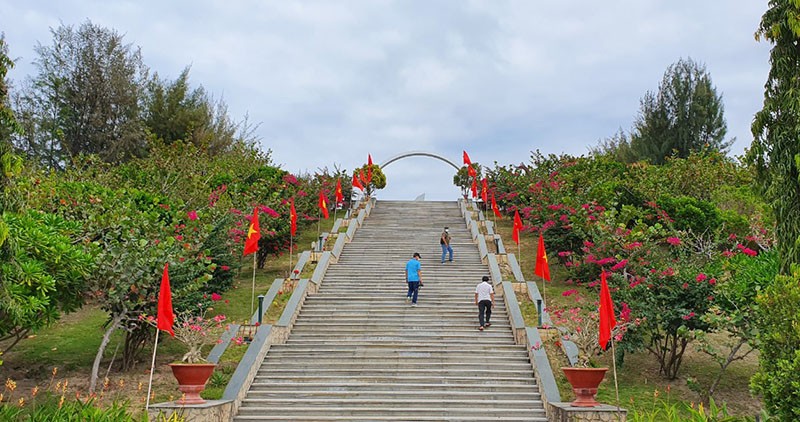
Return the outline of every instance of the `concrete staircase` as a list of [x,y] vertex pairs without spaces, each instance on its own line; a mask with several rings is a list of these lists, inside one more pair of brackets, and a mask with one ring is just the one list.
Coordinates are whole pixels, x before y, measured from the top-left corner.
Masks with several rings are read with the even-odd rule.
[[[426,421],[459,420],[546,421],[545,415],[526,347],[515,345],[502,297],[498,299],[489,329],[478,331],[477,308],[473,303],[475,285],[489,271],[482,263],[455,202],[404,202],[380,201],[344,250],[338,263],[329,268],[318,293],[307,297],[286,344],[272,346],[236,417],[236,421],[288,420],[405,420]],[[417,308],[405,303],[404,265],[414,252],[421,252],[423,285]],[[450,226],[456,262],[440,264],[441,251],[438,240],[444,226]]]

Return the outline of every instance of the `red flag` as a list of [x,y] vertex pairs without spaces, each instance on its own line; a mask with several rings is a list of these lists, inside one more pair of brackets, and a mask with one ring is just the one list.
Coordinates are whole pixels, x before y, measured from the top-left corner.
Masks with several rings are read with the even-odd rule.
[[549,265],[542,233],[540,233],[537,250],[537,255],[534,274],[541,277],[545,280],[550,281],[550,276]]
[[477,198],[478,197],[477,186],[477,180],[473,178],[471,187],[472,195],[473,198]]
[[515,210],[515,214],[513,224],[512,238],[517,245],[519,245],[520,241],[519,236],[519,232],[522,228],[522,222],[519,215],[518,210]]
[[492,192],[491,195],[491,206],[495,216],[499,219],[503,218],[501,212],[500,214],[499,208],[496,202],[494,192]]
[[173,325],[174,323],[174,317],[168,271],[168,263],[166,263],[163,272],[157,307],[157,329],[167,331],[174,337]]
[[368,186],[369,184],[369,183],[364,173],[363,168],[361,169],[359,169],[359,179],[364,187]]
[[318,205],[325,219],[329,219],[329,213],[327,205],[327,200],[321,189],[319,196],[319,198]]
[[483,177],[481,187],[481,196],[484,203],[484,204],[488,203],[488,190],[487,179]]
[[297,227],[297,216],[295,208],[294,200],[293,196],[290,200],[290,224],[291,236],[295,236],[296,235]]
[[359,180],[356,173],[354,171],[353,177],[352,186],[359,189],[363,192],[365,189],[364,187]]
[[466,151],[463,151],[463,163],[468,166],[472,165],[471,164],[471,161]]
[[258,250],[258,242],[261,236],[260,231],[258,216],[258,208],[254,206],[253,214],[248,230],[243,253],[243,257]]
[[470,164],[469,164],[467,168],[468,174],[469,177],[473,177],[473,178],[477,177],[477,173],[474,167]]
[[372,174],[372,168],[373,162],[371,156],[371,154],[368,154],[368,161],[367,180],[366,182],[367,186],[370,182],[371,184]]
[[605,271],[601,270],[601,286],[599,306],[599,344],[602,349],[606,350],[609,340],[611,340],[611,333],[616,324],[614,312],[614,308],[607,282]]
[[335,200],[337,205],[343,203],[343,194],[341,184],[341,180],[337,178],[337,182],[335,194]]

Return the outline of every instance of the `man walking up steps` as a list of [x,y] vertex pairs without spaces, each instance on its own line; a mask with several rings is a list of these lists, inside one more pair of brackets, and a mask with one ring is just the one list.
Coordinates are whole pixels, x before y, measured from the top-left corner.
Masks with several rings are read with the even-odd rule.
[[406,300],[407,304],[410,300],[412,308],[413,307],[417,306],[418,292],[422,282],[421,277],[421,265],[420,261],[421,257],[420,254],[415,252],[412,258],[407,262],[405,270],[406,279],[408,286],[408,290]]

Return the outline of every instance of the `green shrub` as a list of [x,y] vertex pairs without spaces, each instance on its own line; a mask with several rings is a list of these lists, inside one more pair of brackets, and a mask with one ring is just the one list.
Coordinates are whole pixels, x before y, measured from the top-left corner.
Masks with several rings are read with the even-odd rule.
[[800,268],[794,267],[792,276],[777,276],[774,283],[757,297],[758,310],[756,321],[758,328],[759,369],[751,380],[751,386],[754,391],[761,394],[768,411],[782,421],[800,420],[800,356],[800,285]]
[[48,421],[71,422],[122,422],[147,421],[146,416],[142,415],[141,418],[134,417],[132,412],[129,412],[127,402],[116,402],[105,408],[97,407],[92,399],[84,401],[78,399],[64,400],[64,396],[47,393],[37,397],[35,401],[28,403],[4,404],[0,405],[0,420],[12,422],[19,421]]

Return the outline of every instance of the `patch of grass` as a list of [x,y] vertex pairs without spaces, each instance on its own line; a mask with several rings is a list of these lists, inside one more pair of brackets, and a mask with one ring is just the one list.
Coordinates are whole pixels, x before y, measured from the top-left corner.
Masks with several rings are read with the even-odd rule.
[[535,305],[529,298],[527,294],[519,292],[516,292],[516,297],[526,326],[531,327],[538,327],[538,313]]
[[[90,366],[94,359],[105,331],[104,324],[107,319],[106,313],[97,307],[88,306],[75,313],[65,316],[53,326],[42,330],[21,341],[12,351],[5,356],[6,364],[13,365],[25,362],[29,364],[29,369],[40,366],[48,375],[53,366],[57,366],[68,370],[72,370]],[[111,358],[116,347],[121,344],[123,337],[123,332],[115,332],[106,351],[107,359]],[[120,350],[117,357],[121,356]]]

